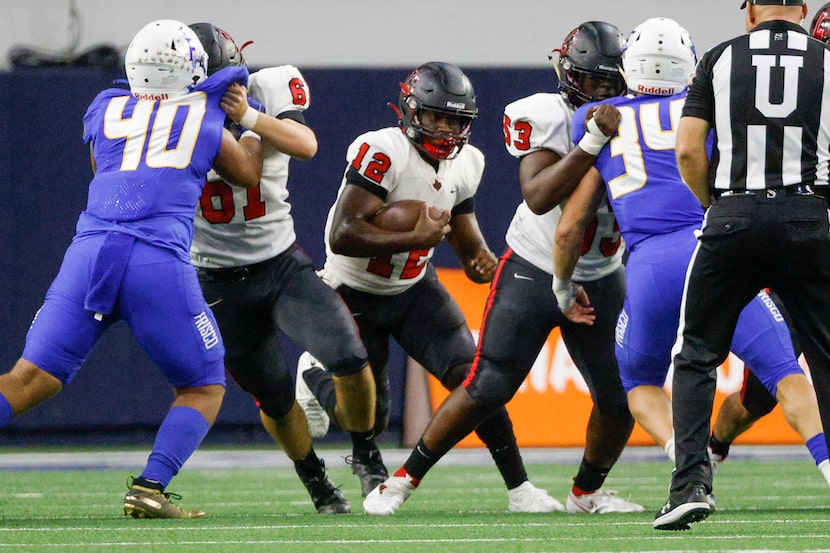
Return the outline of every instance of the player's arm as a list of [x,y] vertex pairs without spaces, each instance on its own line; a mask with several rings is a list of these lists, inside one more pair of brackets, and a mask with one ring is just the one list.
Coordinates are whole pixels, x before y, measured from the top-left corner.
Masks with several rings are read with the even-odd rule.
[[[261,145],[257,139],[243,139],[244,145],[237,142],[230,132],[223,129],[222,143],[219,155],[214,163],[214,168],[227,183],[246,188],[252,188],[258,185],[262,172],[262,166]],[[93,173],[97,171],[97,166],[92,145],[90,145],[90,160]]]
[[258,186],[262,173],[262,157],[260,141],[253,138],[248,138],[237,141],[230,131],[223,129],[222,139],[219,154],[215,160],[213,167],[224,180],[230,184],[245,188],[252,188]]
[[252,130],[258,134],[274,148],[295,158],[303,160],[311,159],[317,153],[318,145],[315,133],[311,128],[297,121],[290,119],[281,119],[264,115],[259,117],[258,122]]
[[455,214],[449,222],[451,230],[447,237],[447,241],[454,250],[462,265],[466,275],[471,281],[481,284],[492,281],[498,264],[498,259],[489,248],[477,222],[477,218],[474,212]]
[[223,109],[233,121],[254,132],[275,149],[296,158],[304,160],[310,159],[316,154],[318,145],[315,133],[308,126],[288,118],[279,119],[259,112],[248,104],[246,88],[238,84],[234,84],[228,88],[223,97],[220,104]]
[[711,204],[708,184],[709,162],[706,147],[706,140],[711,126],[706,120],[692,116],[682,116],[678,128],[675,148],[679,172],[683,180],[704,207],[707,208]]
[[519,169],[519,178],[523,196],[529,208],[536,214],[544,214],[557,206],[573,192],[582,177],[593,164],[602,148],[616,131],[620,121],[620,113],[614,106],[604,104],[588,109],[586,116],[586,133],[577,146],[563,157],[549,150],[536,151],[522,157]]
[[570,281],[579,258],[586,228],[595,217],[605,192],[605,186],[599,173],[595,168],[590,168],[563,207],[562,214],[556,229],[553,248],[554,274],[552,287],[561,311],[568,318],[576,323],[593,324],[595,317],[587,296],[582,287]]
[[370,257],[419,249],[428,249],[440,243],[449,229],[447,225],[450,213],[444,212],[440,219],[432,219],[429,214],[429,206],[424,202],[417,222],[412,231],[394,231],[385,229],[372,224],[371,220],[383,205],[383,199],[366,188],[357,184],[346,184],[339,196],[334,211],[329,237],[329,245],[334,253],[354,257]]

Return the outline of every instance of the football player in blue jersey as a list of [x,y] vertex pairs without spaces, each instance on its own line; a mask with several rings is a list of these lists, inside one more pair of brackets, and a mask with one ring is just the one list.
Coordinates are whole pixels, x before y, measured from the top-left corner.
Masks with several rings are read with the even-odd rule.
[[[675,159],[675,131],[697,56],[688,33],[672,19],[654,18],[641,23],[630,35],[623,53],[623,65],[630,94],[603,102],[618,109],[622,118],[617,132],[599,154],[593,167],[570,198],[558,228],[554,250],[555,279],[569,280],[583,230],[604,195],[608,196],[630,254],[626,267],[627,293],[618,321],[616,355],[633,416],[674,461],[671,401],[663,387],[671,361],[671,352],[677,332],[686,269],[695,249],[696,233],[703,221],[703,207],[680,178]],[[771,393],[776,395],[789,422],[804,438],[817,464],[827,464],[827,453],[814,390],[798,364],[787,324],[779,308],[767,293],[762,290],[743,311],[732,344],[732,351],[748,364]],[[584,106],[574,114],[574,142],[578,142],[591,125],[589,106]],[[570,312],[583,314],[591,308],[577,301]],[[714,510],[712,498],[702,498],[702,509]]]
[[[106,89],[92,101],[84,118],[84,140],[90,144],[94,179],[90,182],[87,206],[78,219],[76,234],[67,250],[60,269],[30,327],[23,354],[10,372],[0,376],[0,425],[58,393],[71,381],[102,334],[117,321],[125,321],[139,344],[161,370],[173,389],[175,398],[159,429],[145,469],[133,480],[124,499],[124,514],[139,518],[191,518],[204,516],[204,511],[180,509],[164,489],[203,440],[220,408],[224,392],[224,347],[213,316],[204,299],[189,254],[195,209],[209,169],[216,166],[228,181],[243,187],[257,186],[263,168],[255,145],[244,149],[223,126],[226,114],[221,105],[226,90],[247,84],[247,69],[233,67],[206,79],[208,58],[195,34],[182,22],[158,19],[139,30],[125,53],[125,68],[131,90]],[[230,117],[252,127],[259,115],[243,106],[231,110]]]

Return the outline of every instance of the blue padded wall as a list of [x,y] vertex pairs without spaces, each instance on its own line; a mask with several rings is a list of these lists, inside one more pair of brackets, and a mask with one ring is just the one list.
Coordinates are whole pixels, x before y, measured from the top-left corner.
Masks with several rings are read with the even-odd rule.
[[[77,215],[85,207],[87,184],[92,175],[87,146],[82,143],[82,118],[89,102],[118,76],[95,69],[72,68],[29,70],[0,74],[0,122],[4,131],[0,135],[0,199],[3,215],[0,219],[0,265],[4,276],[0,296],[0,372],[9,370],[21,353],[28,325],[60,264],[63,252],[72,237]],[[21,416],[0,432],[0,442],[66,443],[123,440],[150,440],[173,397],[161,375],[131,338],[125,326],[118,325],[102,339],[75,380],[59,396]],[[364,131],[396,124],[395,114],[385,103],[397,101],[398,85],[410,68],[386,69],[325,69],[303,70],[312,92],[312,103],[306,119],[318,135],[319,151],[314,160],[292,162],[289,186],[299,242],[319,265],[324,260],[323,231],[327,211],[335,196],[345,164],[344,154],[350,141]],[[467,71],[477,91],[481,114],[474,126],[472,143],[482,149],[488,162],[476,202],[479,223],[493,250],[500,254],[504,247],[504,233],[520,197],[516,175],[518,163],[504,149],[501,118],[503,105],[533,92],[555,90],[555,75],[553,69],[479,69]],[[225,402],[209,440],[269,440],[260,429],[257,410],[250,397],[229,381]],[[405,358],[396,348],[390,363],[394,408],[388,439],[397,439],[401,432]],[[435,259],[437,266],[458,267],[450,247],[440,246]],[[286,353],[293,361],[300,352],[286,342]]]

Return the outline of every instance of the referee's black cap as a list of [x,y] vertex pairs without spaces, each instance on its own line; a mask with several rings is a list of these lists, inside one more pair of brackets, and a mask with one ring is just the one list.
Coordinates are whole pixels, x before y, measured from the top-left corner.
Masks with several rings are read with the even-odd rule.
[[744,0],[739,9],[744,9],[748,3],[756,5],[769,5],[792,6],[799,6],[803,5],[803,0]]

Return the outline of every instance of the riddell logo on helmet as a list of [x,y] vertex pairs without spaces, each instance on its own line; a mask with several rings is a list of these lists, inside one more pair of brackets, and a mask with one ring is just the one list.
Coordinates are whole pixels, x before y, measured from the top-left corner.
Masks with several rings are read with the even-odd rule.
[[645,94],[662,95],[670,95],[674,94],[674,88],[669,88],[656,86],[638,85],[637,88],[637,92]]
[[459,109],[465,109],[466,107],[465,103],[459,102],[453,102],[449,101],[446,103],[446,107],[450,108]]
[[149,93],[141,93],[133,92],[134,97],[139,100],[165,100],[170,98],[168,93],[155,94]]

